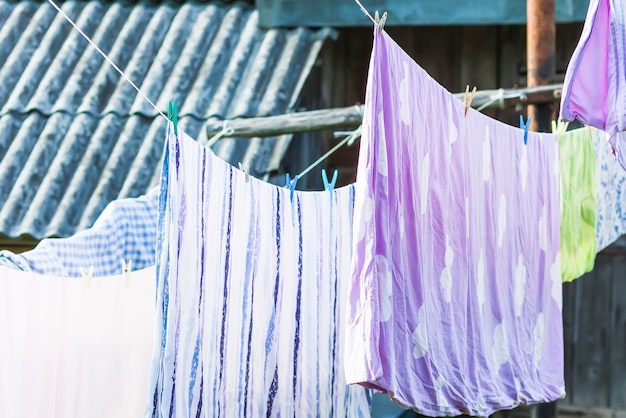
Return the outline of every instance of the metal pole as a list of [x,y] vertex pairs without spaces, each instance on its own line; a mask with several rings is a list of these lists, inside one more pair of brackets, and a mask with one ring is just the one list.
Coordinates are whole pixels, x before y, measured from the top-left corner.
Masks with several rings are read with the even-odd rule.
[[[550,84],[555,74],[555,50],[556,46],[555,37],[556,28],[555,21],[555,0],[527,0],[527,86],[531,87]],[[528,105],[528,115],[531,119],[530,130],[534,131],[549,132],[553,115],[553,104],[547,104]]]
[[[556,31],[555,16],[555,0],[527,0],[527,87],[532,87],[549,84],[555,74],[555,52],[556,46],[555,35]],[[553,115],[553,106],[550,102],[540,104],[533,104],[528,106],[528,115],[531,119],[530,130],[544,132],[549,132],[551,128],[551,122]],[[551,403],[535,405],[530,415],[534,418],[551,418],[556,417],[556,401]]]

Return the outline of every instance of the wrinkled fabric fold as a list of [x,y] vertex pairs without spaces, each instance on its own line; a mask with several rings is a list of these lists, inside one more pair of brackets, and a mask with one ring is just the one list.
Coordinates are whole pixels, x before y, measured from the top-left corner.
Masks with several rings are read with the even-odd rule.
[[347,381],[383,391],[399,403],[428,416],[485,415],[521,404],[552,401],[564,396],[561,262],[560,257],[560,177],[557,135],[529,133],[526,146],[523,131],[503,124],[470,109],[465,117],[465,106],[433,80],[385,32],[375,33],[364,107],[363,132],[357,170],[351,286],[349,292],[346,368]]
[[626,130],[626,0],[591,0],[580,40],[569,62],[565,77],[561,99],[560,118],[569,121],[576,119],[587,125],[595,127],[608,133],[611,146],[622,166],[626,168],[626,143],[623,137],[614,134]]
[[107,205],[92,227],[66,238],[52,238],[44,239],[32,250],[19,254],[14,254],[8,250],[0,251],[0,265],[45,275],[64,277],[82,277],[81,269],[87,272],[93,266],[93,277],[116,275],[122,273],[122,260],[126,263],[131,262],[134,270],[144,269],[155,265],[155,257],[157,221],[157,201],[160,189],[154,188],[145,195],[135,198],[118,199]]

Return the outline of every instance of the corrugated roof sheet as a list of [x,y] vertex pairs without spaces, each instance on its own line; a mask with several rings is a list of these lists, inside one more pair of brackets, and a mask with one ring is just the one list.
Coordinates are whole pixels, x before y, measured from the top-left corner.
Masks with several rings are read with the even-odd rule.
[[[138,196],[157,183],[166,125],[162,117],[46,2],[0,0],[0,234],[9,237],[31,236],[38,239],[48,236],[67,236],[92,224],[108,202],[117,198]],[[304,82],[329,30],[258,30],[258,14],[248,3],[129,3],[96,1],[65,1],[61,7],[166,114],[168,100],[177,100],[180,109],[179,124],[190,135],[206,143],[205,125],[208,120],[281,114],[294,107]],[[232,164],[242,161],[250,164],[252,174],[260,177],[277,168],[290,141],[290,135],[278,138],[222,139],[213,147],[217,154]]]

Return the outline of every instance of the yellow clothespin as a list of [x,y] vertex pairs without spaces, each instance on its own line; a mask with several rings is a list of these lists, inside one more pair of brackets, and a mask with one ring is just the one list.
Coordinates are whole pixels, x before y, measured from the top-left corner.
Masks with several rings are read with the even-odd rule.
[[128,265],[124,259],[121,260],[122,268],[122,273],[124,277],[125,283],[125,287],[128,288],[130,284],[130,273],[132,270],[132,259],[128,261]]
[[239,170],[243,171],[245,174],[246,183],[249,182],[249,173],[247,169],[245,168],[241,162],[238,162],[238,164]]
[[382,31],[386,22],[387,15],[387,11],[383,13],[382,17],[379,16],[379,12],[375,10],[375,22],[378,28],[379,33],[382,33]]
[[566,133],[569,122],[560,120],[558,121],[553,120],[551,123],[552,125],[552,133],[557,134],[561,134]]
[[93,265],[92,267],[91,265],[90,267],[87,274],[84,269],[81,266],[80,271],[82,276],[86,281],[87,287],[90,287],[91,285],[94,269]]
[[465,106],[465,115],[467,115],[467,113],[470,107],[477,89],[475,85],[472,91],[470,96],[469,91],[469,85],[467,85],[466,88],[463,102]]

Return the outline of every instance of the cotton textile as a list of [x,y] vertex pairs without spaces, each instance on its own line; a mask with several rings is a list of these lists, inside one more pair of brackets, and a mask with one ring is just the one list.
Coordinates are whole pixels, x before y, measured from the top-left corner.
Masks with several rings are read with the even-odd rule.
[[597,180],[596,155],[590,127],[565,132],[559,135],[559,144],[561,175],[561,254],[562,278],[564,282],[569,282],[592,270],[594,265],[597,248],[596,237],[596,208]]
[[162,171],[158,252],[157,347],[152,369],[151,400],[146,415],[157,417],[286,417],[369,417],[368,391],[359,386],[347,387],[343,373],[345,304],[350,265],[354,187],[339,188],[333,192],[293,192],[255,179],[233,168],[177,129],[180,137],[175,137],[170,126]]
[[619,131],[626,131],[626,0],[591,0],[581,37],[568,66],[565,78],[561,100],[560,115],[561,119],[569,121],[577,119],[587,125],[596,127],[610,134],[610,142],[622,166],[626,168],[626,138],[614,135]]
[[464,105],[441,87],[385,33],[376,31],[367,85],[355,200],[355,240],[349,301],[346,364],[347,381],[387,392],[398,402],[429,416],[486,415],[524,403],[552,401],[564,396],[562,323],[561,316],[562,288],[559,243],[560,183],[558,143],[555,135],[530,133],[524,146],[523,131],[500,123],[472,110],[464,117]]
[[[596,231],[597,251],[599,252],[609,246],[626,233],[626,173],[612,155],[611,148],[607,142],[610,137],[604,132],[592,128],[591,132],[597,160],[597,218]],[[617,134],[622,141],[626,141],[626,132]]]
[[89,288],[83,279],[51,277],[0,267],[0,394],[0,417],[44,417],[135,418],[143,413],[148,395],[150,360],[153,351],[155,267],[130,273],[127,288],[125,276],[94,278]]
[[18,254],[5,251],[0,252],[0,265],[50,276],[67,277],[82,277],[81,268],[86,272],[93,266],[93,277],[114,275],[122,273],[122,259],[126,262],[132,261],[132,268],[138,270],[155,265],[157,214],[159,188],[156,187],[145,195],[137,198],[119,199],[109,203],[92,227],[67,238],[54,238],[42,240],[33,250]]

